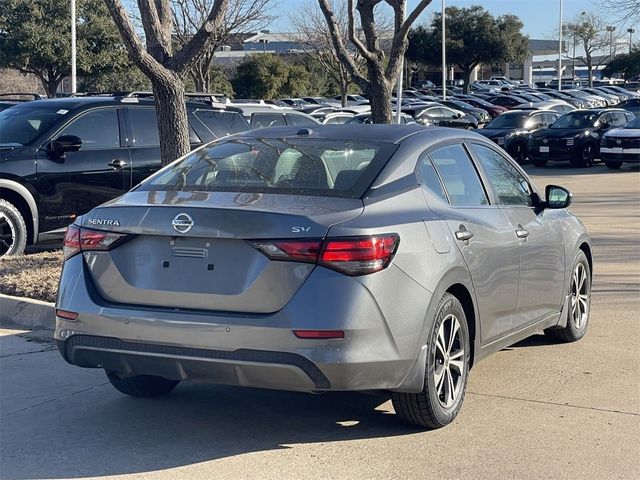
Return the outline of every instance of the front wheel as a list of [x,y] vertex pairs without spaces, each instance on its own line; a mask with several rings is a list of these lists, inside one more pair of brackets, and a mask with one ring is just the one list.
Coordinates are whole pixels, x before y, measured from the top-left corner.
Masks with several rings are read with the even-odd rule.
[[580,167],[587,168],[592,166],[595,160],[596,156],[596,147],[592,142],[588,142],[582,146],[577,153],[577,154],[570,162],[572,165]]
[[11,203],[0,198],[0,257],[14,255],[19,255],[23,253],[26,247],[27,239],[27,228],[23,217],[19,210]]
[[115,389],[124,394],[132,396],[148,398],[161,396],[169,393],[178,385],[179,381],[166,379],[162,377],[147,375],[142,375],[127,377],[119,377],[116,373],[107,371],[106,373],[109,381]]
[[523,164],[527,159],[527,149],[524,143],[519,141],[512,145],[509,149],[509,153],[514,160],[519,164]]
[[546,160],[532,160],[531,162],[534,166],[539,167],[544,167],[547,165],[548,161]]
[[590,311],[591,291],[591,275],[589,263],[586,256],[583,251],[579,251],[576,257],[573,268],[569,294],[569,301],[568,316],[566,322],[566,326],[561,328],[552,328],[545,330],[545,334],[563,342],[573,342],[582,338],[585,334],[587,329]]
[[465,394],[470,360],[470,341],[466,317],[462,306],[458,299],[447,292],[440,301],[429,338],[424,384],[422,391],[418,393],[393,392],[392,399],[395,411],[402,421],[412,425],[434,429],[444,427],[454,420],[461,408]]
[[607,168],[612,169],[620,169],[623,163],[624,162],[616,161],[605,161],[605,164]]

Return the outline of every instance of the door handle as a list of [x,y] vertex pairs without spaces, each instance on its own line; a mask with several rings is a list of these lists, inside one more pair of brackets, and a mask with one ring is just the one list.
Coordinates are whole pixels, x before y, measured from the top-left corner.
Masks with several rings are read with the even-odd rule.
[[114,159],[109,163],[107,165],[115,169],[120,169],[127,165],[127,163],[120,159]]
[[529,236],[529,231],[524,228],[521,224],[518,224],[518,226],[516,230],[515,231],[517,237],[520,238],[525,238]]
[[461,241],[465,241],[469,240],[474,236],[472,232],[468,231],[465,226],[461,224],[459,227],[459,230],[455,232],[455,235],[457,239]]

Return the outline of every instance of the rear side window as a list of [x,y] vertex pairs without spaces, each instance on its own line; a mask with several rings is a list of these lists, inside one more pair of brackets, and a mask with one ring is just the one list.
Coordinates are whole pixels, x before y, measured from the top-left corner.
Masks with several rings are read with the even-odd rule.
[[427,155],[424,155],[421,160],[418,171],[419,183],[428,189],[446,203],[449,203],[446,194],[435,169],[430,159]]
[[133,135],[133,139],[135,147],[150,146],[159,146],[159,137],[157,121],[155,109],[151,108],[128,108],[130,122]]
[[120,148],[119,124],[116,108],[104,108],[84,113],[74,120],[57,135],[73,135],[79,137],[82,141],[82,149],[105,149]]
[[251,126],[254,128],[258,128],[278,126],[282,126],[286,124],[284,118],[284,114],[272,113],[254,113],[251,118]]
[[451,204],[458,206],[475,206],[488,205],[489,203],[480,179],[471,160],[461,143],[441,148],[434,151],[429,155],[444,184]]
[[219,138],[236,133],[248,130],[250,128],[243,116],[237,113],[216,111],[212,110],[196,110],[194,114],[207,128],[212,133]]
[[314,139],[289,137],[285,139],[277,138],[244,138],[218,142],[208,147],[194,152],[181,161],[151,177],[140,186],[142,190],[217,191],[296,194],[359,198],[364,194],[396,149],[395,145],[385,143]]

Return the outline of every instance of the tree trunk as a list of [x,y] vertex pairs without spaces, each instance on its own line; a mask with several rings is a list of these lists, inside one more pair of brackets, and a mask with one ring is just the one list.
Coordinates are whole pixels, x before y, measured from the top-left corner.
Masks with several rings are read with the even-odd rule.
[[593,64],[592,59],[590,55],[587,55],[586,59],[587,59],[588,79],[588,85],[591,89],[593,86],[593,74],[592,76]]
[[339,86],[340,88],[341,104],[342,108],[346,107],[347,103],[348,85],[349,85],[348,81],[341,81]]
[[369,99],[371,109],[372,119],[374,123],[384,123],[388,124],[392,123],[391,90],[389,83],[387,81],[383,72],[377,68],[369,68],[369,72],[370,78],[368,91],[367,92]]
[[170,139],[170,141],[160,141],[160,148],[161,162],[163,166],[190,152],[189,131],[184,93],[184,84],[176,74],[162,78],[152,79],[153,90],[156,101],[156,113],[158,124],[159,135],[161,139]]
[[57,89],[61,81],[59,78],[53,77],[45,78],[41,77],[40,79],[47,96],[47,97],[51,98],[55,97],[57,93]]
[[463,91],[464,94],[468,94],[469,92],[470,78],[473,71],[473,68],[463,68],[463,78],[464,82]]

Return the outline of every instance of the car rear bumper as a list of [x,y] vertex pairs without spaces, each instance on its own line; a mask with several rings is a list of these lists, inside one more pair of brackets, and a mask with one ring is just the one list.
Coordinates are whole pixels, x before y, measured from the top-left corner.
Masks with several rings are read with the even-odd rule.
[[[76,321],[57,317],[55,336],[63,356],[69,363],[84,367],[104,368],[126,376],[148,374],[173,379],[308,392],[331,390],[387,390],[420,391],[423,376],[413,374],[424,343],[421,335],[430,298],[429,292],[414,282],[408,282],[405,274],[393,265],[377,275],[386,275],[390,284],[403,285],[403,289],[395,289],[395,306],[392,312],[372,295],[364,281],[319,267],[315,269],[297,293],[283,309],[272,314],[247,314],[144,307],[107,303],[99,297],[83,262],[81,254],[65,262],[57,308],[78,313]],[[292,330],[342,330],[345,338],[325,339],[299,339]]]

